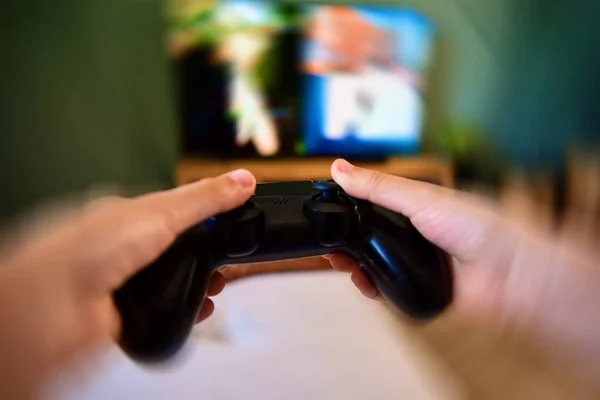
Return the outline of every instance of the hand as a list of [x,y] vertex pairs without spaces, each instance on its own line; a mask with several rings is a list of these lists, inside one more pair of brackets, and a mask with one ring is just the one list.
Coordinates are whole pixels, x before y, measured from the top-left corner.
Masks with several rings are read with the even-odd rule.
[[[479,200],[443,187],[392,176],[356,167],[342,160],[337,160],[332,167],[332,177],[350,195],[373,202],[407,216],[424,237],[440,247],[452,256],[456,264],[476,264],[481,263],[505,266],[505,257],[510,257],[510,253],[499,251],[504,248],[512,249],[513,237],[504,233],[505,229],[492,206]],[[486,267],[484,276],[469,276],[469,283],[475,278],[479,283],[464,285],[464,279],[457,279],[455,307],[498,307],[487,303],[494,302],[499,296],[488,291],[487,282],[495,278],[498,272],[493,272],[494,276],[489,275],[491,269]],[[335,269],[351,273],[353,282],[364,295],[370,298],[382,300],[377,290],[362,273],[354,260],[344,255],[336,254],[329,257],[332,265]],[[480,284],[487,288],[483,291],[487,299],[484,306],[479,292]],[[466,268],[457,268],[457,274]],[[493,290],[501,290],[495,284]]]
[[[491,202],[446,188],[393,176],[353,166],[343,160],[337,160],[331,167],[332,178],[351,196],[367,200],[406,215],[423,236],[450,254],[454,258],[455,288],[455,299],[452,306],[460,315],[476,319],[494,327],[530,335],[539,343],[549,339],[548,345],[556,344],[579,363],[586,360],[600,368],[600,318],[596,318],[600,303],[600,271],[597,260],[573,250],[570,244],[547,232],[508,218]],[[380,298],[379,294],[360,271],[356,262],[344,255],[337,254],[329,257],[333,268],[350,273],[356,286],[369,298]]]
[[[2,356],[0,363],[0,388],[4,388],[4,383],[27,387],[44,378],[58,366],[80,354],[85,355],[112,342],[120,330],[120,320],[112,299],[112,293],[137,272],[152,262],[171,244],[180,232],[205,219],[243,204],[255,191],[255,179],[249,172],[241,170],[212,179],[206,179],[177,189],[145,195],[134,199],[106,198],[98,200],[62,219],[34,235],[27,236],[6,258],[0,270],[0,352]],[[225,279],[216,272],[208,295],[215,295],[223,289]],[[211,300],[207,300],[199,316],[200,320],[207,318],[215,308]],[[28,381],[17,383],[20,378]]]

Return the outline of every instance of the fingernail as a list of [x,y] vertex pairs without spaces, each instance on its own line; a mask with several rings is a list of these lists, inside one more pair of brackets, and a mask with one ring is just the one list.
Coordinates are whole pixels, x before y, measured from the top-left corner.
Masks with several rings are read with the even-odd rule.
[[338,159],[336,162],[336,169],[340,172],[345,173],[349,173],[353,166],[350,163],[343,159]]
[[255,180],[253,175],[248,171],[244,169],[240,169],[232,172],[228,175],[230,179],[231,179],[238,183],[240,186],[245,187],[249,187],[253,185]]

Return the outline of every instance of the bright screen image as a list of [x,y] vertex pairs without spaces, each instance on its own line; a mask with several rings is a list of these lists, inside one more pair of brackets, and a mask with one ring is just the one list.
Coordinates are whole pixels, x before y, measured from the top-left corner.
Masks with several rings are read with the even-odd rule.
[[250,0],[228,0],[217,2],[202,2],[203,8],[184,13],[172,30],[170,38],[172,58],[177,66],[184,147],[214,156],[233,157],[256,156],[266,157],[293,153],[298,139],[297,111],[300,100],[300,47],[302,36],[298,21],[301,6]]
[[366,157],[412,152],[418,148],[424,111],[425,76],[430,63],[433,29],[427,20],[412,11],[396,8],[314,5],[251,0],[171,0],[176,6],[169,33],[169,51],[177,73],[180,123],[185,151],[227,158],[305,155],[353,155]]
[[430,23],[420,15],[407,10],[370,7],[320,6],[309,7],[309,23],[303,50],[302,70],[304,75],[303,135],[307,152],[328,154],[407,153],[419,146],[424,110],[425,77],[429,67],[432,49],[433,29]]

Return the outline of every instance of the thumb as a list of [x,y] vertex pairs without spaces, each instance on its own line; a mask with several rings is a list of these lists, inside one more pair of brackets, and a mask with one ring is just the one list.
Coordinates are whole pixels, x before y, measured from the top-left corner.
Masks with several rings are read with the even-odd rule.
[[208,178],[183,186],[161,192],[151,193],[135,199],[132,207],[144,210],[156,216],[166,218],[173,233],[177,234],[191,226],[210,217],[230,210],[243,204],[254,193],[256,186],[256,179],[248,170],[238,170],[213,178]]
[[103,274],[108,278],[103,286],[113,289],[118,287],[134,274],[152,262],[169,247],[180,233],[212,216],[228,211],[243,204],[254,192],[256,182],[254,176],[246,170],[239,170],[213,178],[209,178],[170,190],[148,194],[118,205],[112,209],[108,208],[105,213],[99,212],[96,218],[97,224],[92,224],[98,248],[102,247],[103,252],[95,252],[100,258],[89,264],[94,272]]
[[354,166],[342,159],[334,161],[331,170],[332,178],[351,196],[366,200],[406,216],[424,237],[462,262],[469,262],[479,257],[496,234],[499,220],[493,208],[484,201],[450,189],[428,183],[416,181]]
[[19,264],[36,265],[42,261],[73,273],[73,278],[79,288],[86,293],[101,293],[118,288],[129,278],[159,257],[173,242],[182,231],[214,215],[228,211],[243,204],[254,192],[256,182],[251,173],[243,169],[214,178],[209,178],[170,190],[151,193],[132,199],[116,197],[100,199],[91,204],[78,216],[67,220],[44,235],[30,239],[14,257]]

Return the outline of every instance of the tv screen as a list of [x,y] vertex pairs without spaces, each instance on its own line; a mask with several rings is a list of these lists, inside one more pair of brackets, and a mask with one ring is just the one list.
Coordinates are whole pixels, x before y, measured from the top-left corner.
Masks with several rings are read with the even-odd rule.
[[183,149],[187,153],[227,158],[320,155],[349,156],[369,158],[418,152],[425,109],[424,98],[427,72],[431,64],[434,27],[425,17],[409,9],[392,7],[286,3],[251,0],[224,0],[217,2],[191,2],[196,6],[173,8],[169,33],[169,53],[176,69],[178,102]]

